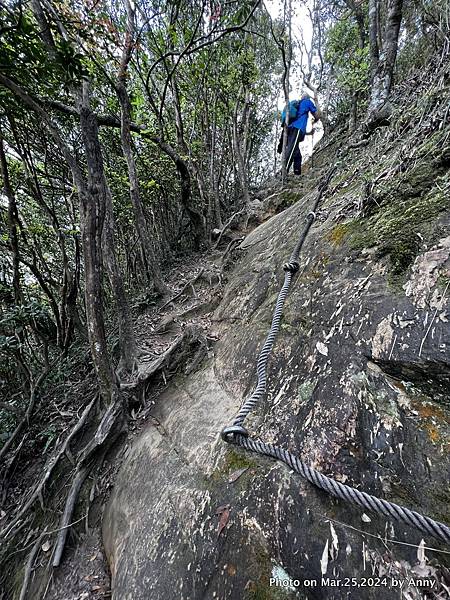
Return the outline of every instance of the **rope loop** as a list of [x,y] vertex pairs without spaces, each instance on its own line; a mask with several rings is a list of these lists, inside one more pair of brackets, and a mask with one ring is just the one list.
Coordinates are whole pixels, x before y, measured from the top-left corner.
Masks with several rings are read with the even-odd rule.
[[[233,425],[225,427],[222,431],[221,436],[222,440],[228,443],[235,443],[235,435],[240,435],[244,437],[248,437],[249,435],[248,431],[244,427],[240,425]],[[232,437],[230,440],[230,435]]]
[[311,222],[313,222],[316,218],[316,213],[312,211],[310,211],[307,216],[306,219]]

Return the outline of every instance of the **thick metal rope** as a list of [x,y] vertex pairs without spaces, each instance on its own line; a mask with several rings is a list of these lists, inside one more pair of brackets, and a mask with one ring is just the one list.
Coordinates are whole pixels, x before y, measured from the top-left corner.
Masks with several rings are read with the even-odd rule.
[[266,393],[267,371],[268,360],[279,329],[284,303],[288,294],[292,279],[299,266],[299,254],[312,224],[315,219],[315,212],[332,177],[333,169],[321,183],[311,212],[306,216],[306,223],[288,263],[284,264],[285,277],[283,285],[279,293],[273,315],[271,327],[257,361],[257,384],[255,390],[244,402],[231,426],[225,427],[222,433],[222,439],[228,443],[242,447],[249,451],[272,457],[283,462],[310,482],[333,496],[361,507],[367,510],[407,524],[450,545],[450,528],[444,524],[409,509],[376,497],[334,480],[326,476],[309,466],[286,450],[268,443],[250,438],[243,424],[246,418]]

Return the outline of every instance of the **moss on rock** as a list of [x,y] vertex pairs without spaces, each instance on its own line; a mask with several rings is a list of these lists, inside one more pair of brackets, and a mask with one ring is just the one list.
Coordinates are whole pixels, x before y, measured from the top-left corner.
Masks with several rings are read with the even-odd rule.
[[448,200],[445,177],[441,178],[429,191],[418,189],[419,179],[412,176],[407,188],[403,188],[403,195],[392,193],[377,212],[368,218],[358,219],[354,224],[354,232],[350,241],[352,247],[359,250],[369,247],[377,246],[377,257],[388,255],[391,263],[391,273],[395,276],[400,276],[407,270],[419,252],[423,239],[430,239],[433,229],[433,225],[440,213],[446,210],[448,206]]
[[340,223],[335,226],[329,233],[327,237],[328,241],[335,246],[341,246],[346,238],[347,238],[352,228],[351,223],[347,222],[348,223]]

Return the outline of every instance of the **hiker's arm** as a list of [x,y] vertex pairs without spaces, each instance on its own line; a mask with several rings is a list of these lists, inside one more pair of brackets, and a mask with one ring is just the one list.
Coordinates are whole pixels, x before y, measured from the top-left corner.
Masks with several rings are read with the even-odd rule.
[[313,119],[314,124],[315,123],[321,119],[321,116],[320,112],[312,101],[313,100],[309,100],[309,111],[312,115]]
[[319,110],[314,106],[314,111],[311,111],[311,113],[313,118],[313,122],[316,123],[320,120],[321,120],[321,115]]

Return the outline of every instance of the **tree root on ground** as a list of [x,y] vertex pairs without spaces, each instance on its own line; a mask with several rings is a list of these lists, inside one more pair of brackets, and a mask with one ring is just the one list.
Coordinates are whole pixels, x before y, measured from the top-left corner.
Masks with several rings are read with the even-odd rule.
[[[75,470],[68,493],[65,495],[64,506],[57,528],[48,532],[48,525],[41,533],[37,532],[37,539],[34,541],[27,557],[19,599],[24,600],[31,591],[33,573],[40,561],[39,556],[40,552],[50,550],[43,548],[43,539],[49,540],[56,534],[52,552],[48,555],[47,564],[43,572],[43,577],[38,585],[48,585],[53,574],[53,569],[60,567],[69,531],[74,524],[72,520],[81,489],[95,466],[103,462],[104,457],[125,428],[127,417],[127,403],[123,393],[119,393],[104,410],[94,432],[76,456],[70,447],[75,437],[85,431],[92,421],[92,411],[98,403],[98,396],[94,397],[85,407],[79,419],[45,465],[43,474],[23,504],[1,531],[0,537],[6,541],[1,552],[3,560],[7,560],[16,552],[11,552],[12,543],[17,547],[18,534],[26,531],[28,536],[22,551],[27,547],[33,521],[33,507],[38,499],[44,505],[44,494],[56,472],[57,467],[65,456],[74,466]],[[168,368],[172,372],[180,368],[183,364],[188,363],[187,368],[196,368],[206,352],[207,342],[201,326],[189,324],[167,349],[154,361],[141,369],[135,382],[121,384],[121,391],[133,390],[138,386],[146,383],[160,372],[165,382],[164,370]],[[197,275],[197,279],[202,275],[203,270]]]
[[35,560],[43,540],[48,533],[44,530],[33,545],[31,552],[29,554],[25,568],[21,590],[19,600],[25,600],[28,587],[31,576],[33,569]]
[[172,303],[176,300],[181,296],[183,295],[187,288],[194,285],[202,275],[204,271],[204,268],[201,268],[198,274],[196,275],[184,285],[182,289],[174,296],[166,302],[159,308],[159,312],[160,312],[167,306]]
[[195,325],[189,324],[184,330],[164,352],[159,357],[148,364],[143,366],[140,371],[136,380],[132,382],[122,383],[120,387],[123,390],[130,391],[134,390],[141,385],[146,383],[157,373],[169,367],[173,370],[178,368],[181,363],[192,353],[196,346],[206,344],[206,339],[201,328]]
[[[19,599],[25,599],[32,571],[44,537],[57,533],[56,541],[50,558],[51,566],[55,568],[60,565],[69,530],[73,524],[72,519],[81,487],[99,458],[102,462],[105,455],[117,438],[124,430],[126,412],[124,398],[120,395],[106,409],[92,437],[79,453],[76,462],[76,473],[65,501],[65,507],[57,530],[49,532],[44,530],[33,545],[27,560]],[[97,399],[97,395],[85,408],[80,418],[62,444],[57,452],[51,459],[43,476],[26,502],[20,509],[13,519],[3,530],[0,534],[5,540],[8,536],[10,542],[23,528],[27,521],[26,515],[38,498],[42,499],[44,489],[61,458],[69,452],[69,444],[74,437],[88,422],[88,418]]]
[[73,438],[80,430],[86,422],[91,410],[95,403],[96,396],[86,407],[78,421],[62,444],[59,449],[53,456],[48,463],[44,475],[34,489],[27,501],[20,509],[13,519],[0,533],[0,538],[5,539],[11,535],[13,536],[18,531],[13,531],[15,527],[26,513],[32,506],[36,500],[42,497],[45,486],[62,456],[68,452],[70,442]]

